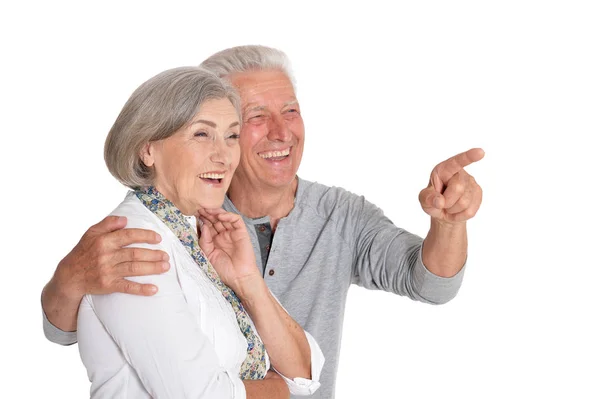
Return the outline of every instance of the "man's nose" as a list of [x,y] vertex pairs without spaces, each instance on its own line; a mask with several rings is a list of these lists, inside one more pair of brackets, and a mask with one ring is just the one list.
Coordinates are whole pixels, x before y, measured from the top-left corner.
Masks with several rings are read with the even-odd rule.
[[269,122],[268,130],[268,136],[269,140],[273,141],[277,141],[286,142],[290,141],[292,136],[292,132],[284,119],[281,115],[276,115],[271,118]]

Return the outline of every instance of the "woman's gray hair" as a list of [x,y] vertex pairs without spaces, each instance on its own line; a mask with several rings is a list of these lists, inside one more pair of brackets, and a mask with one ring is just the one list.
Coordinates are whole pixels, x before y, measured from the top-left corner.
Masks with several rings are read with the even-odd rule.
[[151,78],[138,87],[133,93],[124,106],[111,129],[105,141],[104,156],[106,164],[111,174],[122,183],[130,188],[135,189],[153,184],[154,171],[143,163],[140,153],[147,143],[168,138],[191,121],[198,112],[202,104],[209,100],[227,98],[235,108],[241,122],[240,100],[236,90],[227,82],[205,68],[192,66],[169,69]]
[[229,48],[216,53],[211,56],[201,63],[200,66],[209,69],[220,77],[226,78],[230,74],[259,70],[267,70],[272,69],[279,70],[285,73],[290,80],[295,90],[295,81],[292,72],[291,63],[286,54],[282,51],[274,48],[258,45],[246,45]]

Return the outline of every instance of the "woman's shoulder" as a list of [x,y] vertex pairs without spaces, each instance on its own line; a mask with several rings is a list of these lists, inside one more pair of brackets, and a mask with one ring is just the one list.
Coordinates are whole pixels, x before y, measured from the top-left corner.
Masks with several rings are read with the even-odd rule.
[[138,198],[133,191],[128,191],[121,203],[117,205],[109,215],[114,216],[127,217],[127,223],[124,229],[140,229],[153,231],[161,236],[159,243],[135,242],[125,246],[155,250],[160,250],[168,254],[171,267],[167,272],[157,275],[126,277],[130,280],[142,283],[151,283],[159,286],[159,290],[163,294],[177,292],[179,284],[173,284],[172,278],[177,275],[177,258],[175,248],[178,241],[172,232],[149,210],[145,206]]
[[124,199],[110,214],[112,216],[123,216],[127,218],[127,223],[126,228],[136,228],[151,229],[158,232],[163,230],[164,225],[160,221],[151,211],[149,211],[137,197],[133,191],[128,191]]

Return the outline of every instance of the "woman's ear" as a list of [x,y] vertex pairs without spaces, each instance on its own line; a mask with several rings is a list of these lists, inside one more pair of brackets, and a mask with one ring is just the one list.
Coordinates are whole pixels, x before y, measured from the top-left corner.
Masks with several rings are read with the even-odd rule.
[[149,142],[144,145],[140,151],[139,155],[144,164],[148,167],[152,167],[153,166],[155,161],[154,156],[154,148],[153,143]]

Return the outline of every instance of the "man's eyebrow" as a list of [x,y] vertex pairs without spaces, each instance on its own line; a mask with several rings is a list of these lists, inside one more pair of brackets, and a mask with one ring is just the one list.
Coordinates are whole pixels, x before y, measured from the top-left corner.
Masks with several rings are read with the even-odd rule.
[[[200,123],[205,124],[213,128],[215,128],[217,127],[215,123],[211,121],[200,119],[198,119],[190,124],[190,126]],[[232,123],[231,123],[229,127],[230,128],[237,126],[239,123],[240,122],[236,121]]]
[[297,105],[298,104],[298,100],[296,99],[288,101],[284,104],[283,108],[293,105]]
[[263,111],[266,109],[266,106],[258,105],[255,106],[249,106],[244,109],[244,112]]
[[[263,111],[267,108],[266,106],[262,105],[257,105],[253,106],[247,106],[244,110],[244,112]],[[298,99],[294,99],[287,102],[283,105],[282,109],[288,107],[292,105],[297,105],[298,103]]]

